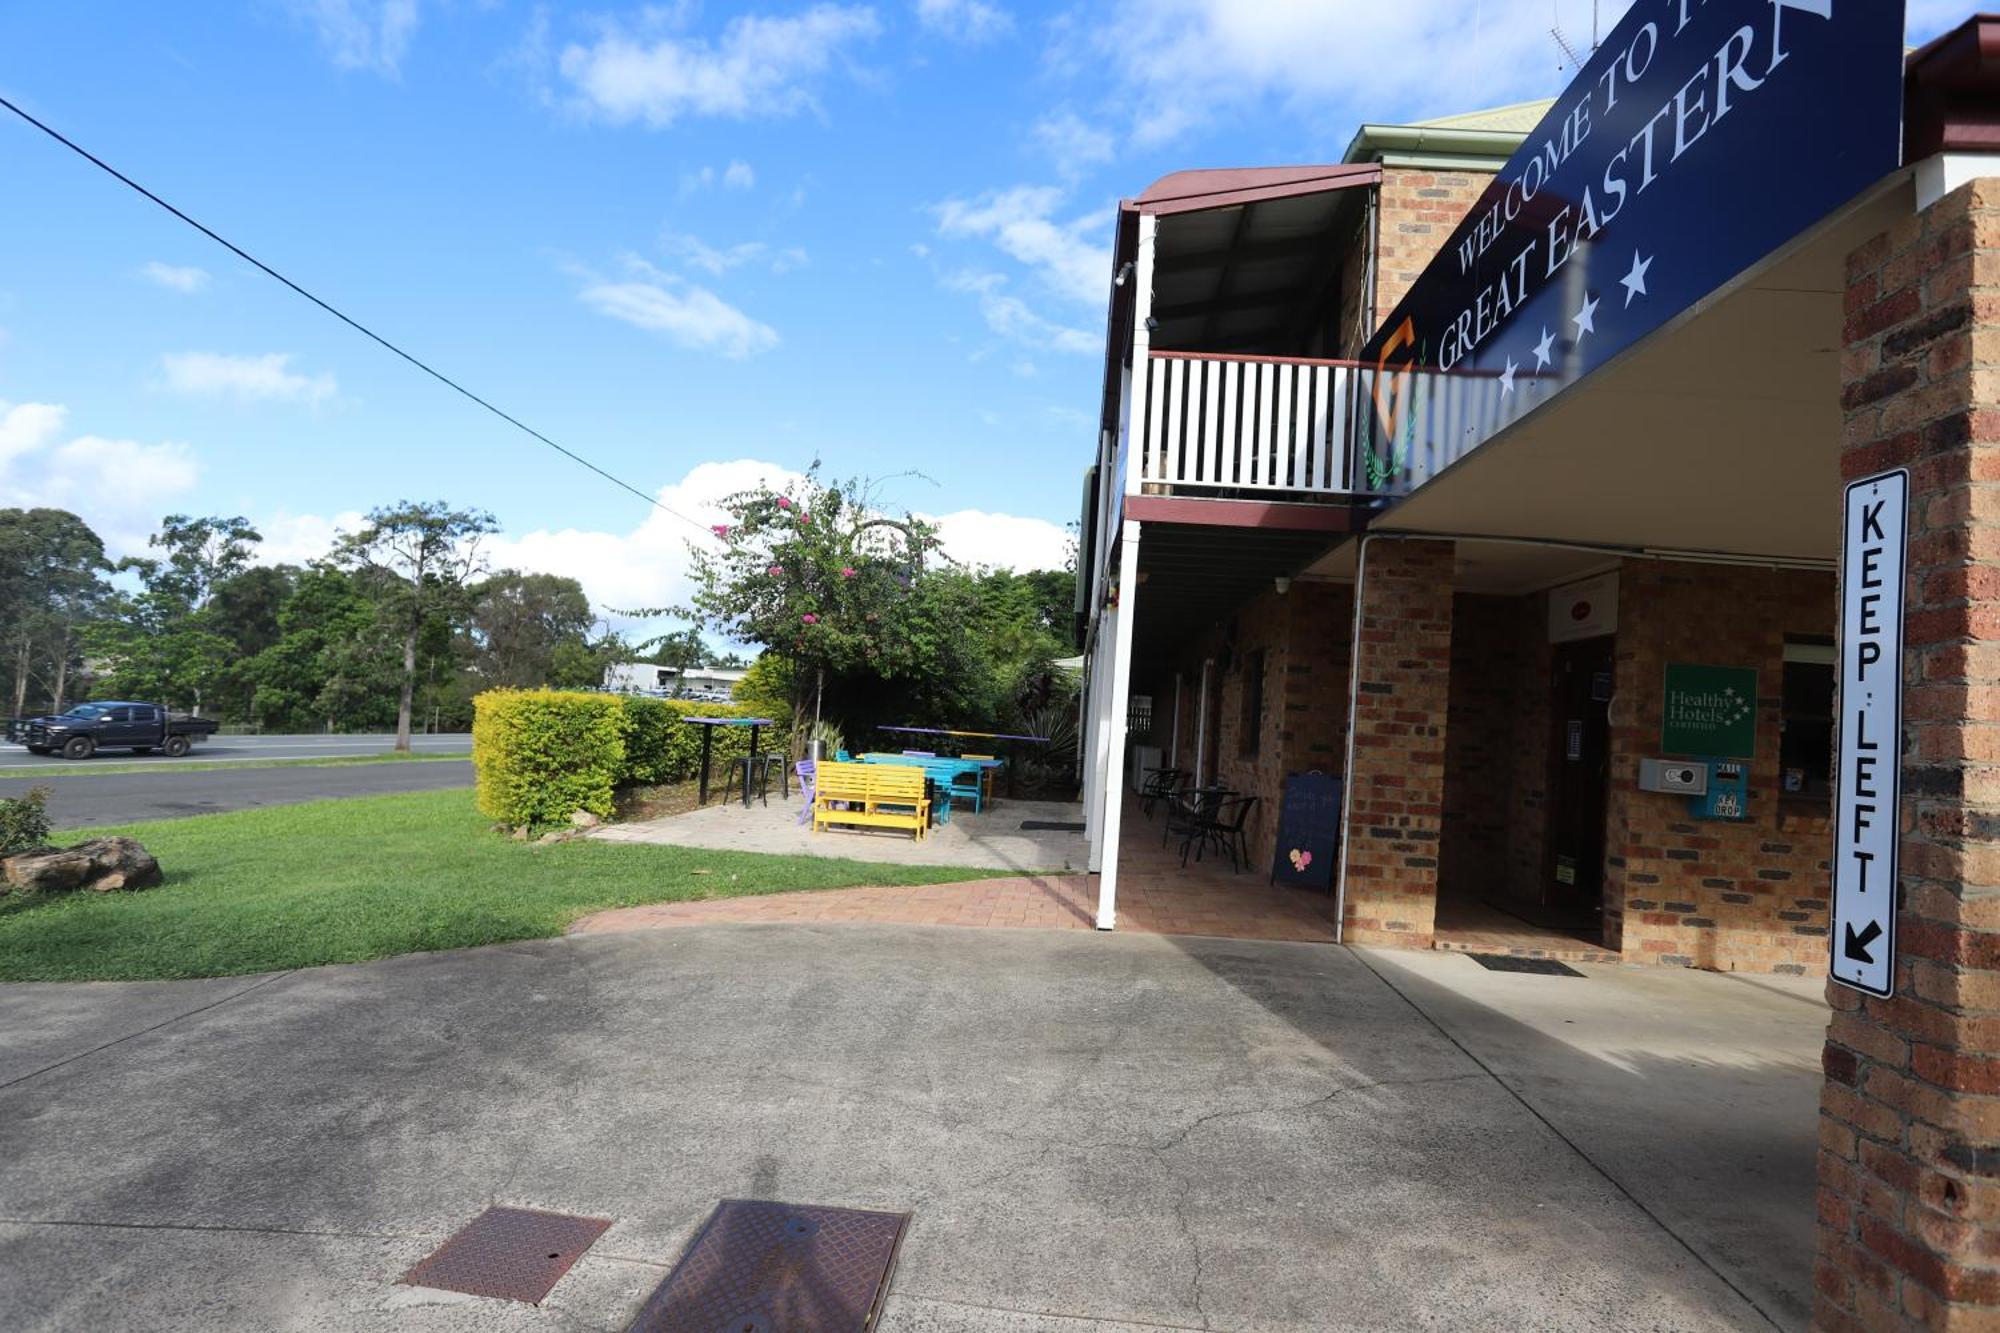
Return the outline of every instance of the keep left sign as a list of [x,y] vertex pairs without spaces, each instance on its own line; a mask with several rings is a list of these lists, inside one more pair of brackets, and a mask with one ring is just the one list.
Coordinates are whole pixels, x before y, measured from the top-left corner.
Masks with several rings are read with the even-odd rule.
[[1836,793],[1830,975],[1841,984],[1883,998],[1893,995],[1900,828],[1901,732],[1908,472],[1897,469],[1847,486],[1841,564],[1842,618],[1838,685],[1840,746]]

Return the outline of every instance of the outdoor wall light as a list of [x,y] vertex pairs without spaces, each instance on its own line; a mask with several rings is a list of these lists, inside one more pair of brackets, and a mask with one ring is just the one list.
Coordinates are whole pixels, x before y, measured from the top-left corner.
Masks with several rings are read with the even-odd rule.
[[1274,579],[1274,587],[1277,595],[1282,596],[1287,594],[1291,585],[1292,581],[1289,577],[1279,576]]
[[1114,278],[1114,286],[1120,288],[1124,286],[1134,270],[1134,261],[1125,261],[1118,270]]

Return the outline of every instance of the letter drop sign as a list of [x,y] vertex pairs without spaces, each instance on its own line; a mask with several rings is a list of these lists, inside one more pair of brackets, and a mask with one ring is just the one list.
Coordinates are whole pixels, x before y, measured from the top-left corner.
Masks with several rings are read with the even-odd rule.
[[1841,571],[1843,616],[1838,685],[1840,742],[1836,798],[1830,973],[1837,982],[1883,998],[1893,995],[1900,825],[1902,655],[1908,473],[1899,469],[1854,483],[1846,488]]

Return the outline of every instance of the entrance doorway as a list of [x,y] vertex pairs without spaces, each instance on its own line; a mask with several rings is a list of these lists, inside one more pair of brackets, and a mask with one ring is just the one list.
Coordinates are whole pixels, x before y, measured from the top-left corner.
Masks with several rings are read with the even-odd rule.
[[1554,649],[1551,717],[1554,725],[1551,782],[1550,836],[1544,902],[1555,924],[1601,937],[1605,840],[1610,749],[1609,707],[1614,679],[1614,638],[1605,637],[1558,645]]

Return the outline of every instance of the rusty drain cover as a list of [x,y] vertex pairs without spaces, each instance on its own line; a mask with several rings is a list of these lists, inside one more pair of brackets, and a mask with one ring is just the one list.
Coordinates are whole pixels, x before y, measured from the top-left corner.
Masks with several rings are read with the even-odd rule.
[[590,1245],[613,1223],[609,1220],[506,1207],[490,1207],[402,1277],[401,1284],[539,1304]]
[[649,1299],[628,1333],[865,1333],[877,1317],[909,1215],[761,1201],[723,1200],[670,1274]]

